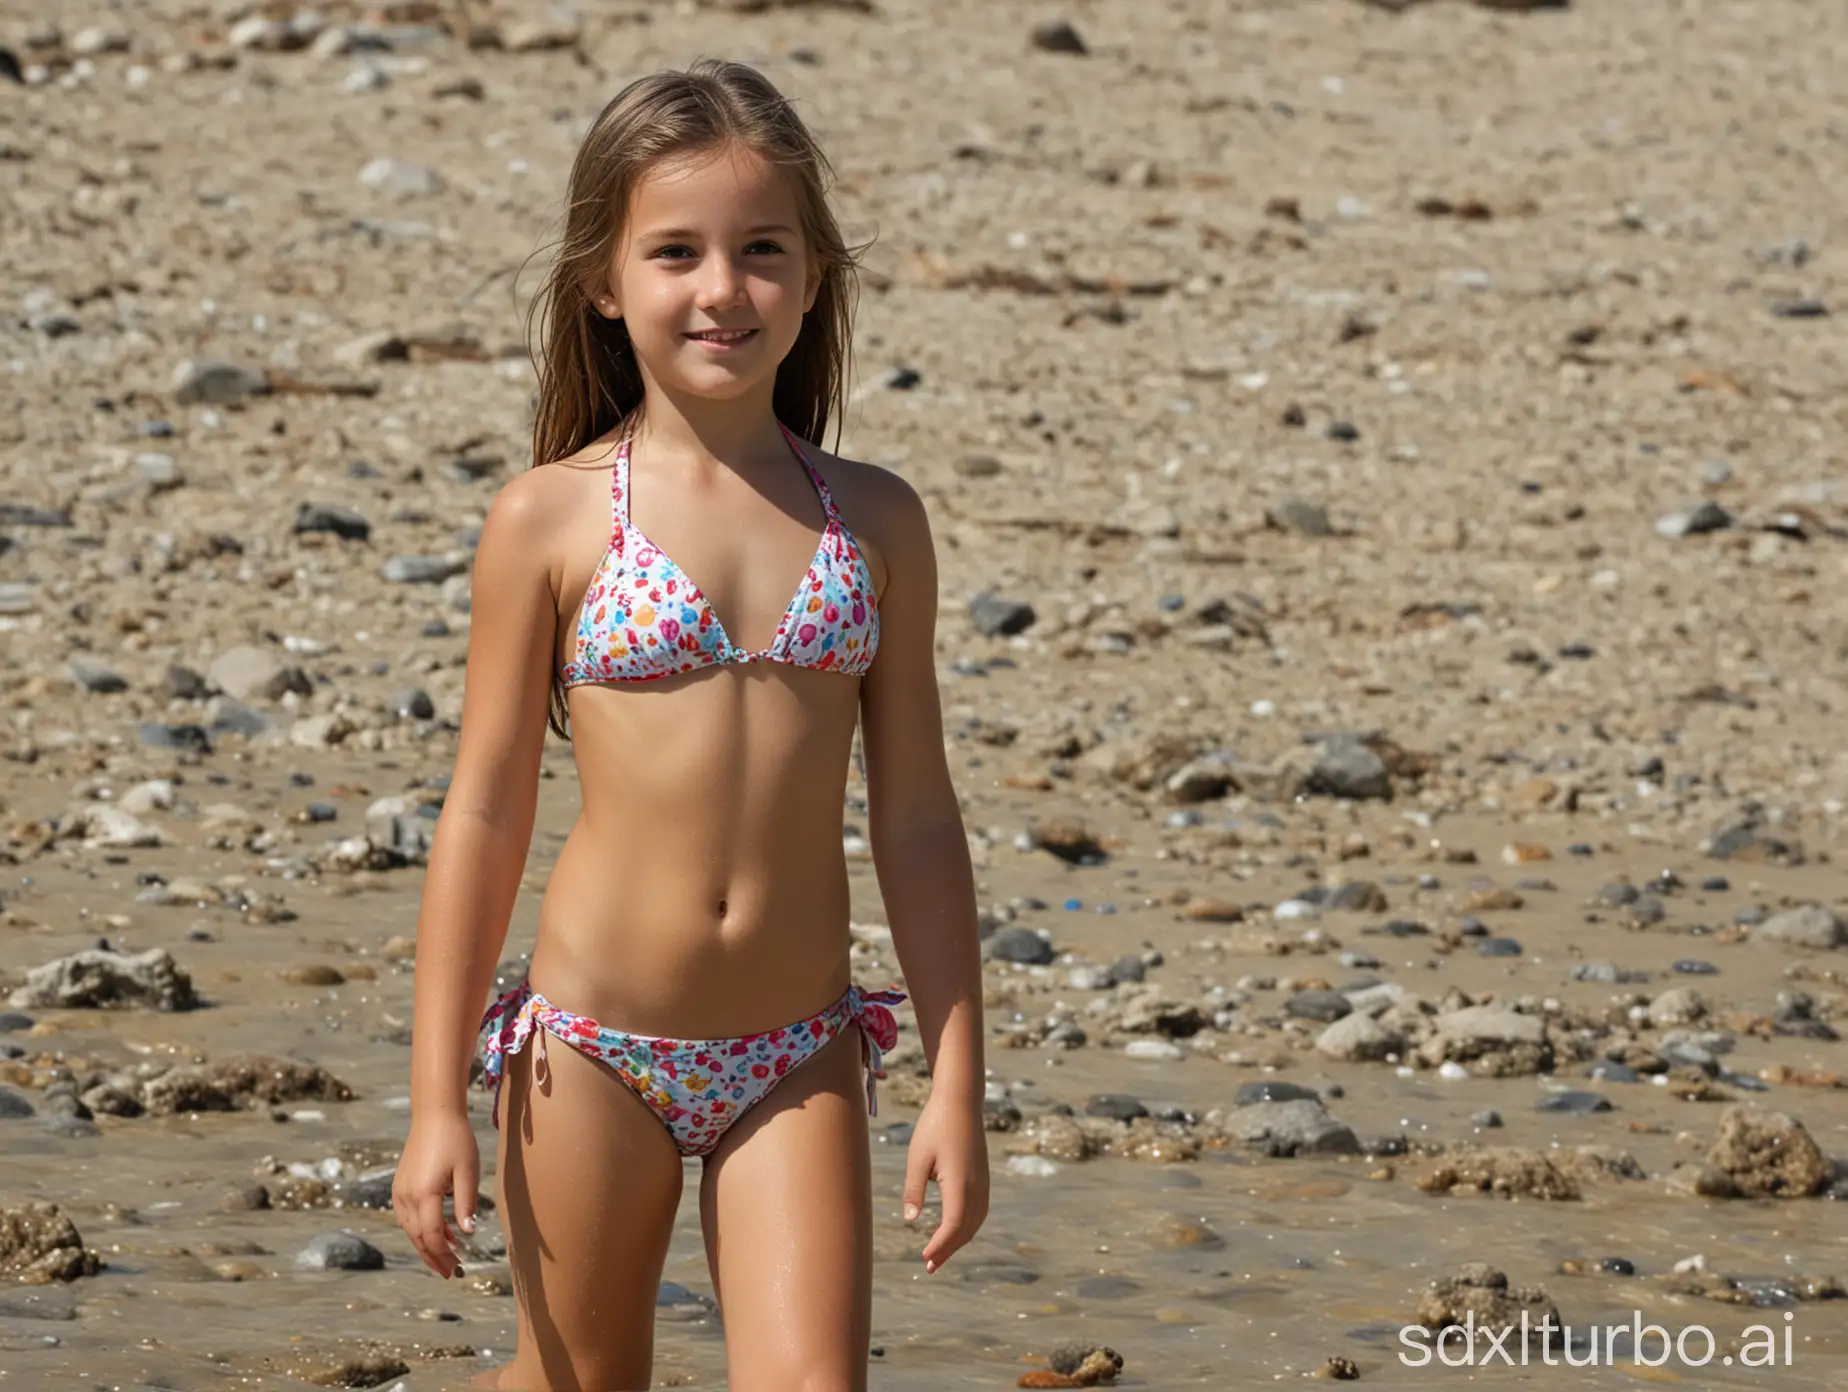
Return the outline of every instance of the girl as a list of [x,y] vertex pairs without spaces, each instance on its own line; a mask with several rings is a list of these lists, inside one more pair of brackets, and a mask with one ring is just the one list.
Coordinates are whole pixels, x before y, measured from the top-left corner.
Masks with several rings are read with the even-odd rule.
[[[699,1207],[734,1392],[864,1390],[871,1325],[871,1190],[868,1123],[900,993],[851,983],[842,807],[856,721],[861,727],[874,861],[933,1082],[911,1137],[902,1201],[910,1223],[936,1180],[943,1214],[922,1255],[931,1272],[971,1238],[988,1212],[980,978],[972,871],[943,747],[934,663],[937,569],[924,506],[903,479],[812,445],[844,403],[856,265],[825,200],[828,165],[803,124],[767,79],[745,65],[705,61],[631,83],[598,116],[572,166],[565,238],[547,285],[534,467],[500,491],[479,536],[459,758],[430,857],[418,931],[411,1129],[394,1184],[394,1210],[426,1264],[448,1278],[475,1217],[479,1162],[465,1092],[478,1027],[495,1100],[501,1209],[518,1300],[517,1355],[479,1385],[513,1389],[630,1389],[650,1386],[654,1305],[689,1156],[700,1155]],[[533,825],[543,738],[570,723],[583,809],[550,875],[528,977],[476,1020],[503,944]]]

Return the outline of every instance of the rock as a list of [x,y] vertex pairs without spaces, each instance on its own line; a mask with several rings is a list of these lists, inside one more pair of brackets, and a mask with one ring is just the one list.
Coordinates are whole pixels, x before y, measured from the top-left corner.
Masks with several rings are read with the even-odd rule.
[[1325,905],[1329,910],[1365,913],[1383,913],[1389,908],[1387,897],[1379,885],[1369,880],[1355,880],[1335,886],[1328,895]]
[[350,1087],[320,1067],[263,1055],[238,1055],[211,1064],[178,1066],[144,1083],[141,1101],[153,1115],[168,1115],[194,1111],[231,1111],[294,1100],[348,1101],[354,1096]]
[[1808,903],[1777,914],[1759,923],[1751,929],[1751,939],[1790,943],[1813,949],[1833,949],[1848,943],[1848,925],[1828,907],[1819,903]]
[[42,1284],[94,1275],[104,1266],[98,1252],[85,1247],[72,1221],[53,1203],[30,1203],[20,1207],[0,1209],[0,1274],[24,1284]]
[[212,683],[238,701],[262,700],[274,701],[291,691],[304,696],[312,693],[312,684],[299,667],[287,665],[271,650],[249,646],[239,646],[222,653],[210,664],[207,674]]
[[1655,529],[1658,534],[1671,539],[1714,532],[1730,528],[1734,521],[1733,516],[1718,504],[1708,500],[1688,509],[1664,516],[1656,522]]
[[60,828],[60,840],[66,834],[81,837],[86,849],[113,850],[161,846],[166,841],[159,829],[141,820],[123,807],[107,803],[94,803],[82,807],[65,828]]
[[1222,753],[1211,753],[1189,761],[1165,779],[1164,789],[1168,797],[1175,802],[1189,804],[1217,799],[1240,790],[1237,761]]
[[8,1003],[21,1008],[96,1008],[128,1005],[167,1011],[192,1009],[199,1003],[191,979],[165,949],[157,948],[133,956],[94,948],[28,970],[26,984],[12,992]]
[[1355,800],[1372,799],[1391,800],[1393,789],[1390,775],[1382,756],[1360,739],[1352,737],[1335,737],[1324,742],[1308,780],[1308,790],[1321,795]]
[[1087,55],[1089,51],[1077,30],[1070,22],[1063,19],[1054,19],[1037,23],[1032,29],[1030,39],[1032,46],[1042,51],[1080,56]]
[[400,555],[389,558],[381,570],[381,578],[390,583],[399,584],[439,584],[465,571],[468,563],[460,558],[410,555]]
[[1504,1273],[1482,1262],[1464,1264],[1453,1276],[1434,1280],[1421,1300],[1414,1321],[1433,1333],[1435,1342],[1448,1327],[1459,1326],[1506,1338],[1502,1331],[1513,1331],[1512,1340],[1502,1346],[1520,1350],[1536,1342],[1544,1349],[1564,1345],[1564,1326],[1559,1311],[1541,1287],[1511,1287]]
[[1340,1020],[1352,1011],[1353,1005],[1343,993],[1332,990],[1311,989],[1298,992],[1285,1001],[1284,1012],[1291,1017],[1328,1023]]
[[1271,1155],[1292,1156],[1310,1154],[1360,1154],[1360,1147],[1353,1130],[1330,1115],[1318,1101],[1294,1100],[1277,1102],[1261,1102],[1234,1109],[1224,1123],[1227,1132],[1246,1142],[1264,1144]]
[[1429,1068],[1449,1062],[1471,1065],[1470,1071],[1481,1076],[1499,1077],[1553,1071],[1553,1052],[1540,1019],[1497,1006],[1471,1006],[1436,1017],[1433,1034],[1418,1047],[1418,1058]]
[[111,668],[89,659],[78,657],[71,660],[68,669],[73,680],[81,689],[97,694],[113,694],[128,690],[128,682]]
[[1403,1054],[1407,1044],[1403,1036],[1383,1026],[1371,1016],[1357,1012],[1329,1025],[1317,1038],[1316,1047],[1321,1053],[1343,1061],[1379,1061],[1391,1056]]
[[1139,1099],[1132,1096],[1117,1094],[1102,1094],[1091,1097],[1086,1103],[1085,1114],[1092,1117],[1100,1117],[1127,1122],[1136,1118],[1150,1115],[1148,1109]]
[[996,932],[986,943],[989,959],[1033,965],[1047,965],[1055,961],[1056,953],[1050,942],[1033,930],[1017,927],[1010,927]]
[[446,186],[445,181],[434,170],[383,156],[372,159],[360,169],[358,179],[363,186],[389,194],[400,200],[432,196],[443,191]]
[[1468,1147],[1439,1159],[1433,1168],[1415,1181],[1415,1186],[1426,1193],[1445,1194],[1474,1191],[1505,1198],[1527,1198],[1554,1201],[1574,1201],[1581,1197],[1578,1183],[1542,1152],[1514,1147]]
[[1538,1103],[1536,1109],[1544,1112],[1578,1114],[1588,1114],[1613,1110],[1612,1104],[1607,1097],[1599,1093],[1580,1090],[1567,1090],[1551,1094]]
[[988,637],[1009,636],[1025,632],[1037,619],[1032,605],[1024,601],[1005,599],[985,591],[970,601],[969,612],[972,622],[978,633]]
[[1240,1085],[1235,1094],[1233,1105],[1238,1109],[1264,1102],[1280,1102],[1300,1100],[1319,1102],[1321,1097],[1315,1090],[1304,1085],[1278,1080],[1267,1080]]
[[1335,533],[1324,507],[1299,498],[1288,498],[1268,508],[1265,515],[1266,524],[1275,530],[1311,537],[1330,537]]
[[1128,997],[1123,1003],[1117,1025],[1124,1033],[1157,1034],[1167,1039],[1188,1038],[1206,1028],[1211,1023],[1209,1013],[1194,1003],[1179,1000],[1153,989]]
[[1650,1002],[1646,1013],[1650,1023],[1659,1027],[1683,1025],[1702,1018],[1707,1014],[1707,1006],[1700,993],[1690,988],[1673,988],[1663,992]]
[[1027,840],[1031,848],[1046,850],[1058,858],[1070,864],[1083,864],[1094,863],[1104,858],[1102,846],[1095,834],[1083,825],[1071,822],[1039,822],[1027,827]]
[[294,534],[315,533],[330,533],[343,540],[364,541],[369,538],[370,524],[363,516],[349,508],[333,504],[303,502],[298,507],[292,527]]
[[296,1265],[313,1270],[381,1270],[385,1264],[383,1253],[355,1234],[341,1231],[319,1236],[295,1255]]
[[1815,1195],[1828,1187],[1833,1177],[1833,1166],[1800,1122],[1787,1114],[1762,1112],[1736,1104],[1721,1114],[1718,1134],[1706,1158],[1709,1164],[1728,1175],[1746,1197],[1794,1198]]
[[36,1114],[33,1105],[24,1094],[10,1087],[0,1086],[0,1121],[30,1118]]
[[226,362],[210,360],[189,360],[178,364],[173,377],[173,396],[182,405],[236,405],[269,391],[268,376],[261,371]]

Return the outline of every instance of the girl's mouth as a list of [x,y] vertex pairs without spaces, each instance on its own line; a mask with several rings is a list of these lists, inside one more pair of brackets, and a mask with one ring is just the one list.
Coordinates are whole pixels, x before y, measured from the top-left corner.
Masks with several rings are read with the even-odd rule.
[[741,330],[701,331],[688,334],[687,337],[712,351],[724,351],[738,348],[753,341],[759,331],[755,329]]

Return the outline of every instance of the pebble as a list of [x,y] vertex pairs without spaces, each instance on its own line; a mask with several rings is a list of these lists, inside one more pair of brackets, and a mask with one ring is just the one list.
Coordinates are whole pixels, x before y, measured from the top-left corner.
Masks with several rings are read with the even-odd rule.
[[1477,946],[1478,954],[1485,957],[1508,958],[1523,956],[1523,947],[1517,940],[1503,937],[1492,937],[1481,940]]
[[1167,1041],[1155,1039],[1136,1039],[1126,1045],[1123,1052],[1127,1058],[1160,1061],[1178,1061],[1187,1056],[1180,1047]]
[[1032,604],[1023,601],[1004,598],[985,591],[970,601],[968,608],[971,620],[978,633],[987,637],[1010,636],[1024,632],[1035,623],[1037,616]]
[[1483,1129],[1501,1129],[1504,1124],[1501,1114],[1493,1109],[1486,1109],[1471,1114],[1469,1119],[1473,1125]]
[[1609,1111],[1614,1108],[1608,1098],[1599,1093],[1569,1090],[1550,1095],[1538,1104],[1537,1111],[1576,1114],[1585,1114]]
[[1314,1089],[1304,1085],[1283,1081],[1267,1080],[1243,1084],[1236,1091],[1233,1103],[1234,1107],[1244,1107],[1263,1102],[1320,1101],[1320,1094]]
[[319,1236],[296,1254],[296,1264],[307,1269],[322,1270],[379,1270],[385,1266],[385,1258],[381,1251],[356,1235],[344,1230]]
[[1089,50],[1078,31],[1069,21],[1062,19],[1051,19],[1035,24],[1031,31],[1030,40],[1034,48],[1047,52],[1079,56],[1088,55]]

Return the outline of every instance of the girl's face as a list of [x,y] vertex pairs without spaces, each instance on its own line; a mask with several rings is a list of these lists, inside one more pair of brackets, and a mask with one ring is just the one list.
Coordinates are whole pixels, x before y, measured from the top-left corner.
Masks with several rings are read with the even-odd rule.
[[821,284],[802,231],[793,181],[752,151],[731,147],[665,162],[648,173],[635,188],[605,286],[592,287],[592,302],[606,317],[624,319],[646,381],[667,391],[728,400],[774,382],[776,370],[796,341]]

